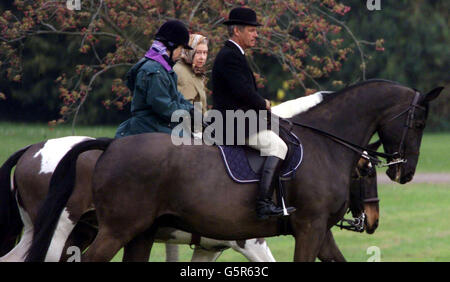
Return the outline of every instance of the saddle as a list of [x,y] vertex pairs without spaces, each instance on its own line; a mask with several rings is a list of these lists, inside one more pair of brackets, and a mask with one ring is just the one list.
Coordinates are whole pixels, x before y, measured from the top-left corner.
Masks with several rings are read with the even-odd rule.
[[[228,175],[237,183],[248,183],[259,182],[261,177],[261,172],[266,156],[261,156],[259,151],[247,146],[227,145],[218,145]],[[300,167],[303,157],[303,147],[298,137],[288,129],[280,125],[280,136],[282,139],[288,146],[288,152],[286,157],[282,164],[279,174],[281,180],[288,180],[294,177],[296,170]]]

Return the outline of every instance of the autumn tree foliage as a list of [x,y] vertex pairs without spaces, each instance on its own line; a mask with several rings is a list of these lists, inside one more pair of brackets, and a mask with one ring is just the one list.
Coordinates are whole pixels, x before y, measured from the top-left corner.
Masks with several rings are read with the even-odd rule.
[[[250,0],[246,1],[228,0],[139,0],[135,1],[117,0],[67,0],[60,1],[38,0],[14,0],[14,10],[6,10],[0,16],[0,68],[11,81],[20,82],[22,61],[27,59],[21,55],[21,48],[28,38],[48,34],[60,34],[72,36],[79,44],[79,52],[90,58],[89,64],[74,64],[72,73],[61,73],[55,84],[59,91],[62,104],[60,111],[61,119],[52,123],[62,122],[69,117],[74,117],[74,123],[80,108],[93,90],[103,74],[117,68],[122,68],[124,74],[147,50],[158,27],[167,20],[175,18],[184,22],[191,32],[197,32],[206,35],[210,42],[209,65],[228,36],[226,26],[222,25],[232,8],[243,6],[250,7],[256,11],[259,21],[264,25],[259,28],[259,45],[249,52],[251,58],[254,53],[275,58],[285,72],[290,74],[286,83],[289,88],[301,87],[306,95],[322,88],[318,79],[328,78],[335,72],[339,72],[343,64],[349,56],[360,56],[361,79],[365,79],[366,63],[366,52],[383,51],[383,39],[372,42],[357,38],[340,18],[350,12],[350,8],[336,0],[302,0],[272,1]],[[103,101],[104,106],[121,108],[131,100],[131,94],[125,85],[122,76],[116,78],[111,85],[111,97]],[[267,82],[254,61],[250,59],[260,86]],[[106,50],[98,47],[103,44],[111,47]],[[341,85],[343,81],[333,81],[333,85]]]

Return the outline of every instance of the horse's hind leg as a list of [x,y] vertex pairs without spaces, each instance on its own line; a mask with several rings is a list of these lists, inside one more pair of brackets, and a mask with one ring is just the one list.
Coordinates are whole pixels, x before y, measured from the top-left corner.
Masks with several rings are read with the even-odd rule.
[[346,261],[344,257],[338,247],[335,241],[332,233],[331,230],[328,230],[325,238],[322,245],[318,256],[321,261],[324,262],[344,262]]
[[75,226],[78,219],[77,217],[70,219],[70,214],[66,206],[59,219],[53,236],[46,256],[44,261],[57,262],[61,259],[63,251],[66,242]]
[[[93,243],[82,257],[82,261],[106,262],[110,261],[119,250],[124,246],[126,247],[124,258],[124,260],[141,261],[148,260],[154,237],[154,232],[153,228],[144,229],[138,223],[134,224],[129,220],[130,225],[128,229],[124,230],[122,226],[113,226],[99,223],[99,231]],[[151,226],[151,223],[147,224]]]
[[300,222],[297,228],[294,227],[295,240],[295,244],[294,261],[299,262],[314,262],[318,255],[325,237],[327,230],[327,220],[320,218],[316,219],[311,222]]
[[87,224],[83,222],[79,221],[70,235],[66,242],[60,261],[65,262],[72,256],[69,251],[71,246],[77,246],[82,253],[93,241],[97,233],[97,229],[94,227]]
[[111,232],[108,229],[104,228],[100,229],[94,241],[85,253],[82,255],[81,260],[83,262],[109,262],[120,249],[124,245],[124,241],[117,237]]
[[0,262],[23,262],[25,258],[27,252],[32,242],[33,234],[33,225],[31,220],[27,212],[18,204],[19,211],[22,221],[24,225],[23,232],[22,236],[18,244],[7,254],[0,258]]
[[148,262],[149,260],[151,250],[154,240],[153,236],[145,233],[141,233],[134,238],[128,243],[124,246],[124,251],[123,262]]

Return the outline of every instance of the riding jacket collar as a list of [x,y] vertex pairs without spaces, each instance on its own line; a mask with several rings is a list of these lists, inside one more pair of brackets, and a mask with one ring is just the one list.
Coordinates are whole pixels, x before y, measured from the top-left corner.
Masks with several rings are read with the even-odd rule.
[[242,54],[243,55],[245,55],[245,53],[241,46],[237,43],[231,39],[229,39],[229,41],[236,45]]

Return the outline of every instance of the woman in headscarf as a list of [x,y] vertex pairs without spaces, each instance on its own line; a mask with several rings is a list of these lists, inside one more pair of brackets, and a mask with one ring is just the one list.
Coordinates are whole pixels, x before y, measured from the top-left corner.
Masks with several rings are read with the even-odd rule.
[[181,59],[174,65],[174,70],[178,77],[178,90],[183,94],[184,98],[192,103],[199,102],[202,104],[202,108],[203,114],[207,109],[207,101],[205,87],[206,80],[205,71],[205,66],[208,54],[208,41],[205,36],[198,34],[190,34],[189,45],[193,50],[182,49]]

